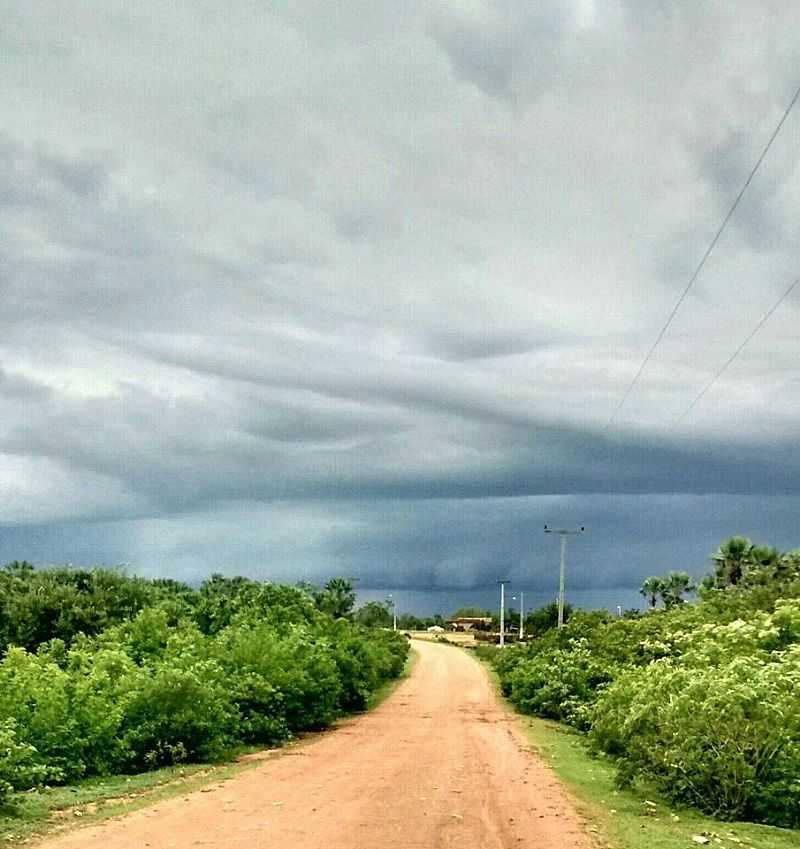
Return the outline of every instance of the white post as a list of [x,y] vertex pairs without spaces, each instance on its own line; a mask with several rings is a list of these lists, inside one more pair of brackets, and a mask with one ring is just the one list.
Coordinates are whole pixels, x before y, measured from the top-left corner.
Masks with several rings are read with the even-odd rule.
[[504,597],[504,590],[505,582],[501,581],[500,584],[501,588],[500,607],[500,648],[504,647],[504,606],[505,602]]
[[560,570],[559,583],[558,610],[558,629],[562,628],[564,623],[565,578],[566,537],[566,533],[561,533],[561,540]]
[[521,591],[520,596],[520,613],[519,636],[519,640],[522,641],[524,637],[524,592]]

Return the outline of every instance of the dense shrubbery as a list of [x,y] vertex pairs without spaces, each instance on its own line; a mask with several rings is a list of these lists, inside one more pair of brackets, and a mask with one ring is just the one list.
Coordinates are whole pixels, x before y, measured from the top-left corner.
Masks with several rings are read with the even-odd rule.
[[[744,818],[790,827],[800,827],[800,553],[783,554],[739,542],[719,547],[715,579],[705,582],[700,604],[674,604],[670,609],[622,618],[599,614],[577,614],[562,631],[551,631],[529,646],[513,648],[495,656],[503,692],[523,711],[565,721],[586,732],[593,749],[617,761],[621,785],[640,778],[654,783],[668,796],[726,818]],[[748,562],[731,563],[731,556],[752,550],[758,555]]]
[[[139,770],[186,760],[214,758],[239,743],[274,745],[303,730],[323,728],[344,711],[363,709],[378,685],[401,672],[408,649],[406,639],[390,632],[369,632],[345,618],[335,618],[324,610],[342,613],[342,587],[334,584],[333,595],[238,579],[212,578],[197,593],[179,584],[149,582],[104,572],[80,573],[82,584],[77,586],[68,570],[40,573],[21,563],[0,571],[3,600],[0,624],[6,643],[0,670],[0,801],[12,789],[69,781],[88,775]],[[57,610],[59,598],[65,605],[74,600],[81,613]],[[115,599],[110,587],[119,588],[121,599]]]

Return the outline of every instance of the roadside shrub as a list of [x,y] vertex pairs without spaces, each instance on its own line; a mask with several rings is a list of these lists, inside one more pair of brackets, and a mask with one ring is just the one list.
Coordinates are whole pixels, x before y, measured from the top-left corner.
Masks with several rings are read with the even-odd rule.
[[[788,827],[800,826],[800,604],[796,597],[777,598],[772,583],[704,591],[702,603],[677,606],[635,617],[612,617],[605,613],[576,614],[564,629],[549,632],[527,646],[495,651],[492,656],[504,693],[522,711],[564,721],[588,732],[591,746],[616,760],[621,785],[642,779],[655,783],[667,796],[723,818],[742,818]],[[785,574],[780,574],[781,587],[787,586]]]
[[[32,762],[39,770],[42,780],[55,782],[77,778],[84,774],[85,766],[77,733],[77,723],[71,711],[71,680],[69,675],[55,664],[31,654],[19,647],[8,652],[0,668],[0,721],[13,721],[16,738],[21,745],[29,746]],[[26,786],[20,782],[14,786]]]
[[127,705],[134,691],[139,670],[131,658],[119,648],[104,648],[93,652],[93,643],[86,646],[70,650],[66,668],[72,682],[70,710],[74,723],[74,732],[80,751],[84,771],[87,775],[106,774],[125,769],[129,764],[129,754],[119,733]]
[[15,789],[31,787],[43,781],[46,777],[46,768],[36,763],[36,749],[29,744],[20,742],[16,735],[16,724],[11,718],[0,722],[0,806],[5,802],[9,793]]
[[585,639],[581,639],[565,648],[554,648],[534,655],[515,664],[504,676],[505,688],[511,701],[522,711],[564,721],[582,729],[588,726],[588,706],[596,697],[599,687],[612,679],[612,673],[591,651]]
[[698,667],[669,660],[658,661],[643,669],[626,671],[601,696],[594,711],[590,738],[595,747],[616,757],[621,785],[640,777],[653,781],[667,796],[723,818],[748,818],[785,826],[800,826],[800,718],[797,707],[800,690],[800,654],[796,650],[772,662],[742,655],[716,667]]
[[[245,673],[249,675],[246,693],[248,704],[241,717],[248,726],[254,721],[254,713],[282,718],[283,725],[291,732],[324,728],[344,709],[350,707],[345,704],[345,691],[339,661],[348,650],[348,641],[352,638],[353,626],[343,621],[341,630],[334,625],[330,631],[313,630],[303,625],[295,625],[279,631],[262,622],[249,622],[241,618],[217,636],[214,646],[214,654],[232,677]],[[241,695],[241,685],[234,680],[231,686]],[[281,733],[279,723],[274,726],[275,733]]]
[[150,669],[139,669],[125,682],[127,691],[120,726],[120,736],[127,768],[151,768],[191,759],[212,759],[218,756],[233,742],[237,719],[237,710],[218,664],[214,661],[198,660],[184,668],[167,662]]
[[408,641],[401,635],[391,631],[373,630],[368,633],[340,619],[330,632],[331,645],[341,684],[340,707],[346,711],[363,711],[368,705],[370,695],[386,680],[397,677],[402,671],[409,650]]
[[[400,673],[409,647],[399,634],[360,628],[347,619],[334,619],[319,610],[307,593],[289,587],[215,575],[198,593],[175,582],[148,582],[105,572],[37,571],[27,563],[19,563],[0,570],[0,635],[5,639],[0,667],[0,802],[11,792],[45,782],[56,783],[93,775],[151,768],[183,761],[214,759],[235,743],[279,744],[294,732],[324,728],[345,710],[362,709],[381,682]],[[21,602],[13,617],[3,620],[10,599]],[[19,636],[30,649],[6,644]]]

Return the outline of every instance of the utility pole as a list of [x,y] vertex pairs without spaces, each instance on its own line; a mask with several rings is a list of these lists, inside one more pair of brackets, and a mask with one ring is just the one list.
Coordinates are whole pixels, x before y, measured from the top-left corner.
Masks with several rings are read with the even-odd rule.
[[504,627],[505,623],[504,616],[505,594],[504,596],[505,585],[511,581],[507,579],[505,580],[501,580],[497,582],[500,586],[500,642],[499,644],[502,649],[505,645],[504,636]]
[[564,623],[565,580],[566,542],[567,536],[582,534],[585,530],[584,525],[577,529],[554,529],[545,524],[543,532],[559,534],[561,538],[559,585],[558,604],[558,629],[562,628]]
[[[520,599],[519,622],[519,641],[522,641],[524,634],[523,618],[524,616],[524,592],[520,590]],[[517,597],[512,595],[512,601],[516,601]]]
[[392,611],[393,631],[397,631],[397,622],[396,607],[395,602],[393,598],[393,594],[389,593],[387,599],[392,606]]

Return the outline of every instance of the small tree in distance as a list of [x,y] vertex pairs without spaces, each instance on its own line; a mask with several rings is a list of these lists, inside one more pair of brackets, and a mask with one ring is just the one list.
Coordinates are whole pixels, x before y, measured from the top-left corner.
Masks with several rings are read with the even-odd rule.
[[658,599],[664,587],[664,578],[657,576],[651,576],[645,579],[639,591],[646,598],[651,609],[655,609],[657,605]]
[[347,578],[336,577],[329,580],[322,591],[316,597],[316,605],[318,609],[334,618],[346,618],[351,616],[355,605],[356,594],[352,584]]
[[684,595],[696,591],[696,586],[687,572],[678,571],[670,571],[663,580],[663,586],[661,590],[661,596],[665,606],[669,608],[684,603],[685,601]]

